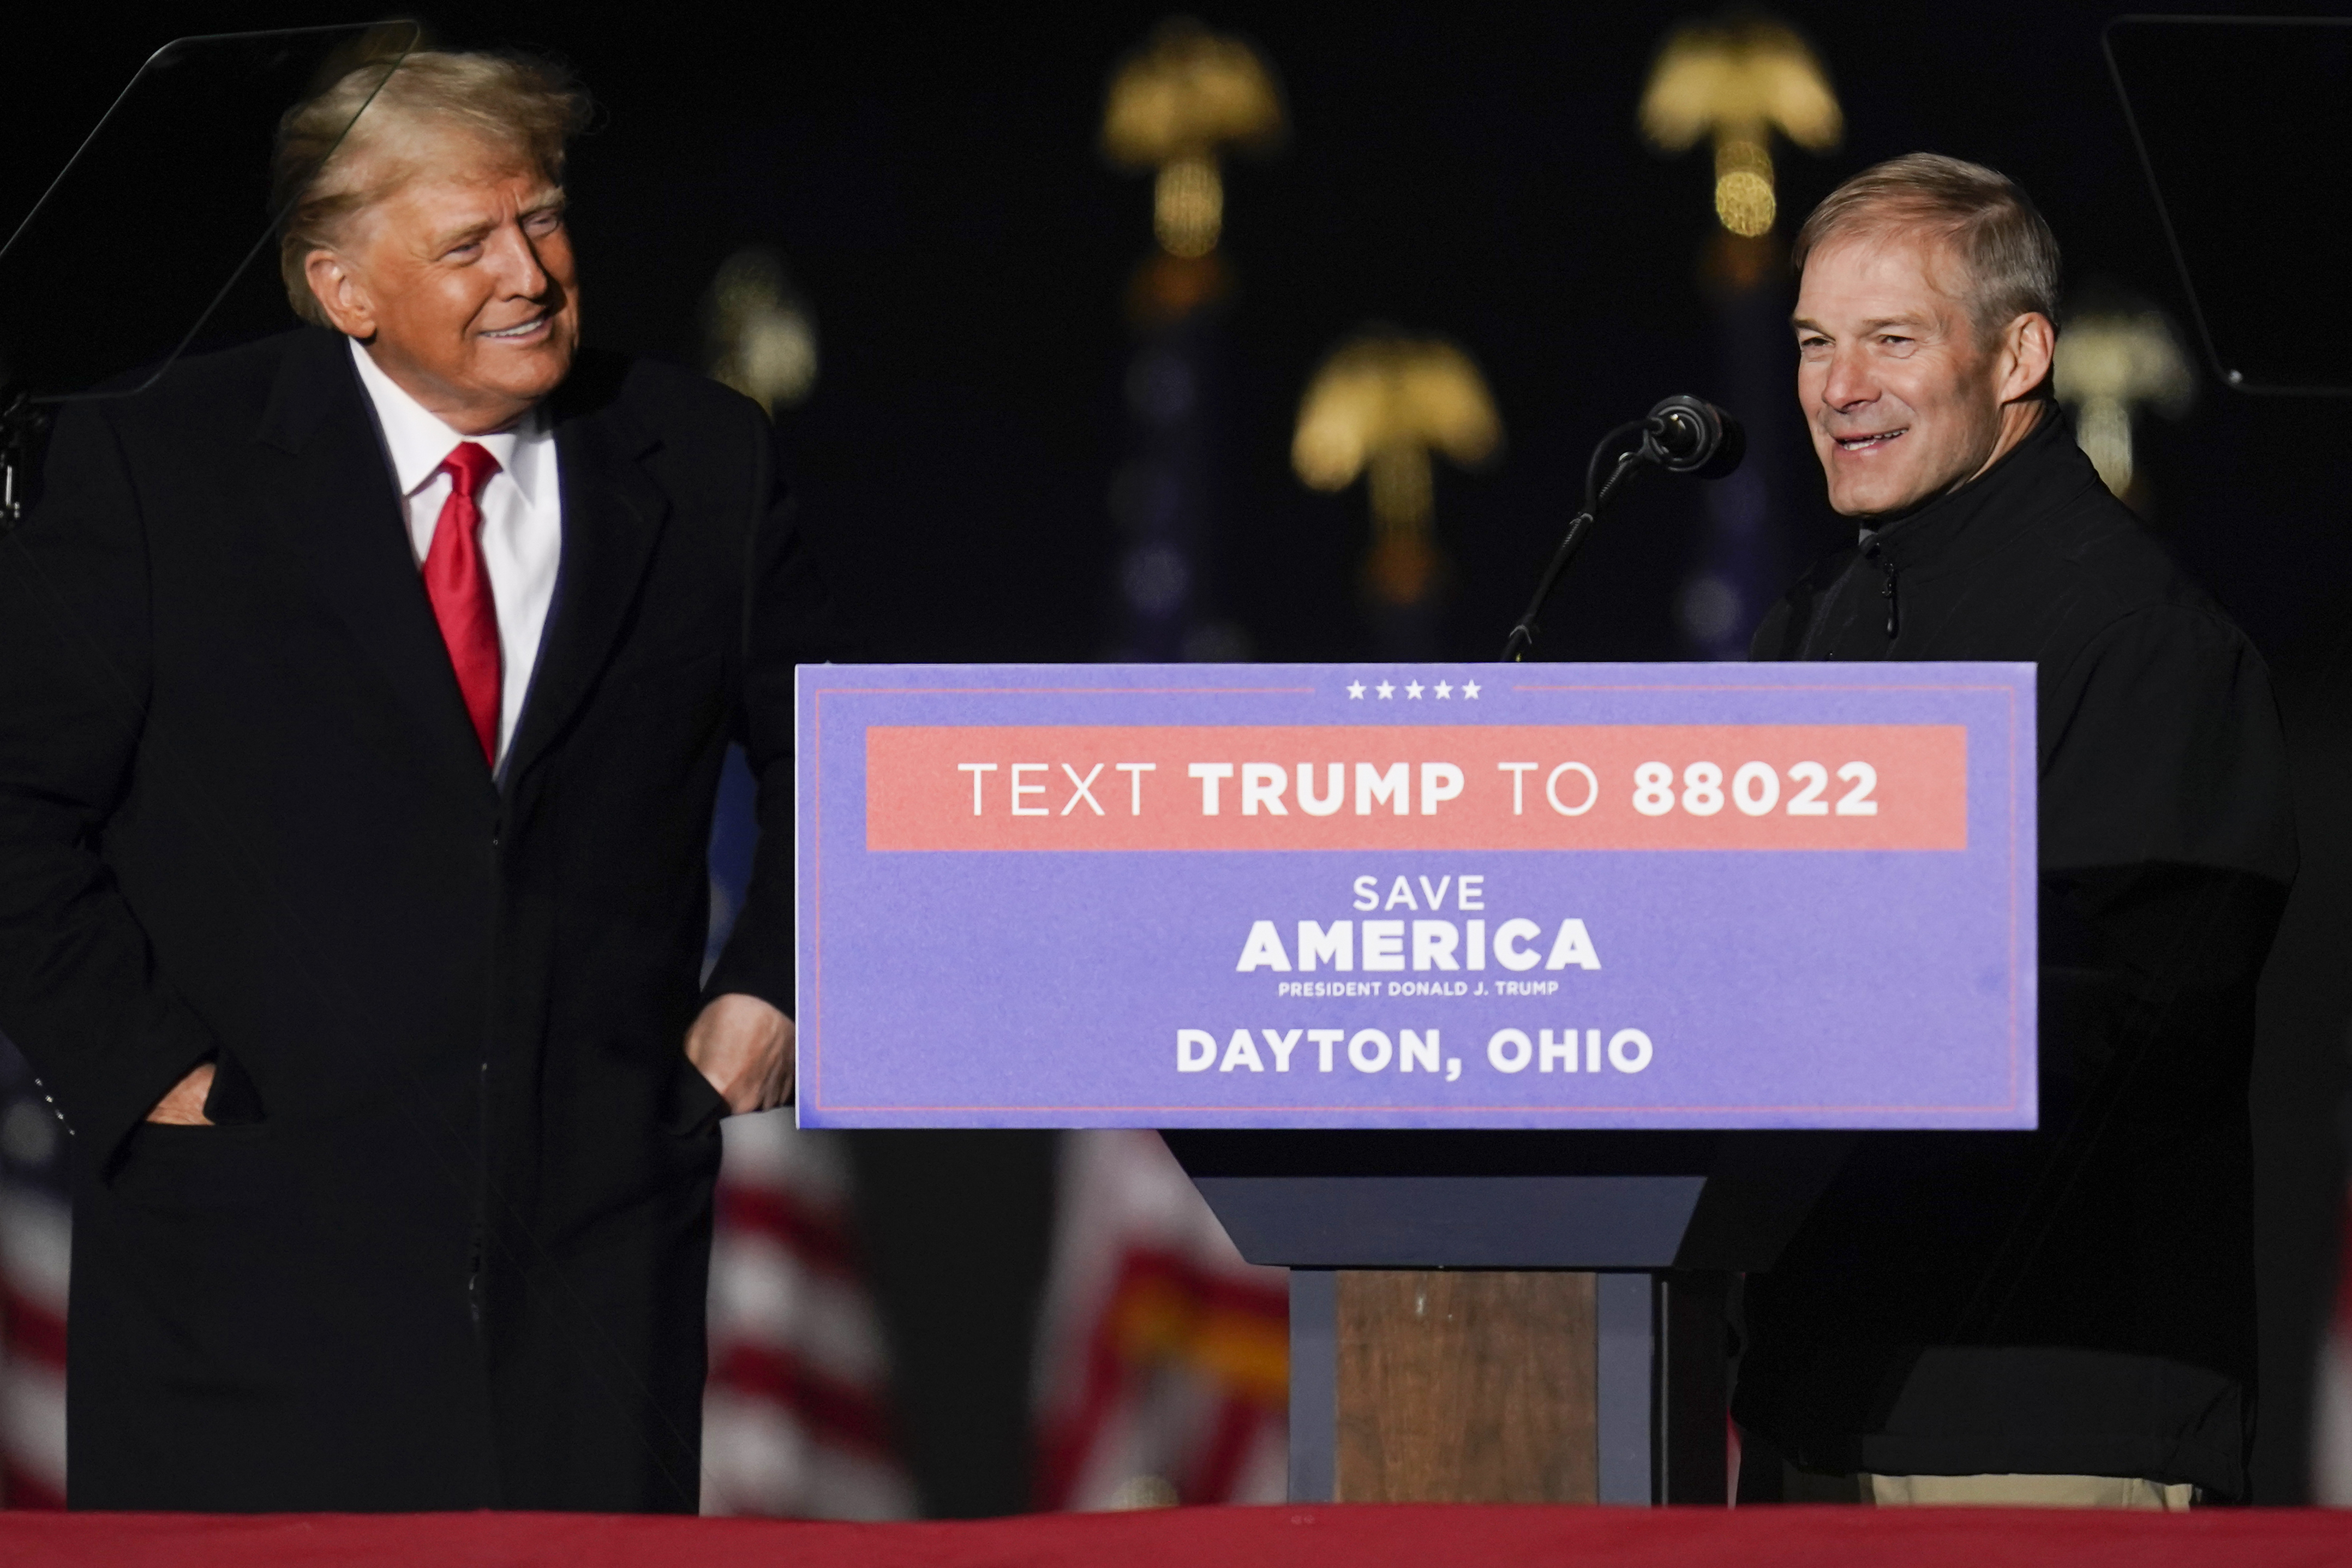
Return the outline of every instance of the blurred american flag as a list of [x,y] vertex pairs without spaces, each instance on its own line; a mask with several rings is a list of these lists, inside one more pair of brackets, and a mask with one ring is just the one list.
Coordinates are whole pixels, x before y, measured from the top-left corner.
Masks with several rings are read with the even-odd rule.
[[1055,1245],[1037,1359],[1038,1506],[1051,1510],[1283,1501],[1287,1481],[1287,1282],[1286,1270],[1246,1264],[1156,1132],[1120,1130],[1069,1133],[1063,1139]]
[[710,1374],[705,1402],[703,1512],[868,1520],[912,1517],[915,1491],[897,1453],[888,1401],[888,1367],[880,1324],[862,1279],[849,1215],[848,1163],[839,1134],[799,1131],[787,1110],[727,1120],[710,1287]]
[[[889,1411],[889,1366],[881,1327],[863,1278],[852,1220],[850,1163],[841,1134],[798,1131],[791,1110],[726,1120],[709,1295],[710,1376],[705,1393],[703,1512],[872,1520],[910,1517],[918,1510],[914,1488],[898,1455]],[[710,844],[710,916],[705,973],[724,946],[746,890],[758,835],[755,783],[740,752],[730,752],[720,783]]]
[[15,1508],[63,1508],[65,1494],[65,1352],[70,1228],[65,1131],[40,1092],[21,1056],[0,1037],[0,1504]]
[[2340,1275],[2331,1320],[2320,1348],[2314,1400],[2314,1426],[2310,1483],[2311,1501],[2324,1506],[2352,1507],[2352,1202],[2347,1202],[2345,1267]]

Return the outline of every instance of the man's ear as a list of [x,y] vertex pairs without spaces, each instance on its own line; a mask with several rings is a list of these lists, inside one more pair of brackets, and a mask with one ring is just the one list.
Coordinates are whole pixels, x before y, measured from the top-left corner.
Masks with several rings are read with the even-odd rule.
[[373,337],[377,327],[367,289],[342,257],[331,250],[321,248],[310,251],[304,261],[304,275],[312,293],[331,324],[345,335],[363,341]]
[[2012,320],[2003,331],[2000,353],[2000,379],[1998,400],[2005,405],[2032,394],[2049,377],[2054,351],[2055,330],[2049,318],[2038,312],[2027,312]]

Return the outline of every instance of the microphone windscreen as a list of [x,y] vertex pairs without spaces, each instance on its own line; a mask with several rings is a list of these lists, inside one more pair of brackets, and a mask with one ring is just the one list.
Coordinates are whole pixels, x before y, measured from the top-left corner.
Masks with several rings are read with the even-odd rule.
[[1649,415],[1643,455],[1650,461],[1672,472],[1717,479],[1736,469],[1744,453],[1744,436],[1738,420],[1722,408],[1694,396],[1679,395],[1662,400]]
[[1712,409],[1719,422],[1720,437],[1712,452],[1694,471],[1698,478],[1715,479],[1727,476],[1738,468],[1745,455],[1745,429],[1735,416],[1718,407]]

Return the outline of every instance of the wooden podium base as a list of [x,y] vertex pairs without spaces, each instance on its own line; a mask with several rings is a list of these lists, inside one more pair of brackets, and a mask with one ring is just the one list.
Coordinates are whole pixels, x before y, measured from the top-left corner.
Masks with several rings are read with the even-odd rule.
[[1570,1271],[1343,1271],[1336,1277],[1336,1446],[1333,1498],[1341,1501],[1594,1502],[1599,1498],[1596,1275]]
[[1734,1272],[1769,1268],[1853,1145],[1846,1132],[1297,1131],[1171,1131],[1163,1135],[1244,1258],[1290,1268],[1290,1498],[1294,1500],[1670,1503],[1723,1507],[1728,1502],[1727,1293]]
[[1727,1488],[1723,1274],[1443,1269],[1292,1270],[1292,1499],[1297,1501],[1725,1503]]

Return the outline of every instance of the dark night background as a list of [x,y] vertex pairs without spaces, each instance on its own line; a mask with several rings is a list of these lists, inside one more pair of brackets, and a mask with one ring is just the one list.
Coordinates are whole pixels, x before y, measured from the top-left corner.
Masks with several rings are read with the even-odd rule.
[[[1123,443],[1124,281],[1150,245],[1149,181],[1111,172],[1095,152],[1106,70],[1165,10],[1120,3],[1039,10],[849,5],[717,8],[425,6],[433,37],[450,46],[527,45],[571,61],[604,106],[570,175],[590,338],[617,348],[691,360],[700,293],[723,256],[751,241],[784,254],[819,319],[824,364],[816,393],[783,422],[816,551],[883,658],[1087,660],[1109,646],[1115,535],[1105,499]],[[1254,37],[1284,77],[1293,127],[1284,153],[1228,167],[1230,509],[1217,543],[1219,592],[1259,658],[1323,659],[1369,653],[1354,585],[1367,534],[1362,491],[1311,495],[1288,472],[1297,397],[1332,341],[1370,319],[1455,337],[1486,371],[1508,435],[1502,460],[1474,476],[1439,466],[1438,529],[1460,576],[1444,641],[1458,657],[1490,657],[1568,511],[1591,441],[1670,391],[1724,392],[1717,319],[1696,268],[1712,224],[1706,151],[1661,160],[1635,136],[1633,109],[1656,43],[1696,8],[1423,8],[1204,6],[1202,20]],[[2231,395],[2205,374],[2191,414],[2140,426],[2149,519],[2245,625],[2277,670],[2297,752],[2305,872],[2271,968],[2256,1086],[2265,1352],[2259,1500],[2301,1500],[2311,1344],[2333,1287],[2345,1193],[2339,1142],[2352,896],[2343,809],[2352,596],[2352,406]],[[2070,287],[2103,279],[2189,314],[2098,47],[2105,7],[2047,4],[1777,7],[1821,52],[1848,118],[1844,146],[1824,156],[1777,149],[1783,232],[1841,177],[1885,156],[1928,148],[1990,163],[2020,180],[2051,216],[2067,250]],[[933,1512],[981,1512],[1021,1506],[1028,1300],[1043,1258],[1052,1145],[1041,1136],[892,1134],[858,1145],[877,1280],[896,1334],[918,1475]],[[226,4],[153,6],[135,20],[47,6],[9,16],[12,89],[0,98],[0,223],[12,223],[146,53],[177,34],[358,19],[344,10]],[[1703,516],[1696,490],[1642,488],[1603,526],[1553,609],[1549,658],[1683,658],[1672,607]],[[1777,499],[1792,564],[1832,537],[1808,451],[1780,455],[1794,492]],[[134,209],[103,242],[173,265],[171,226]]]

